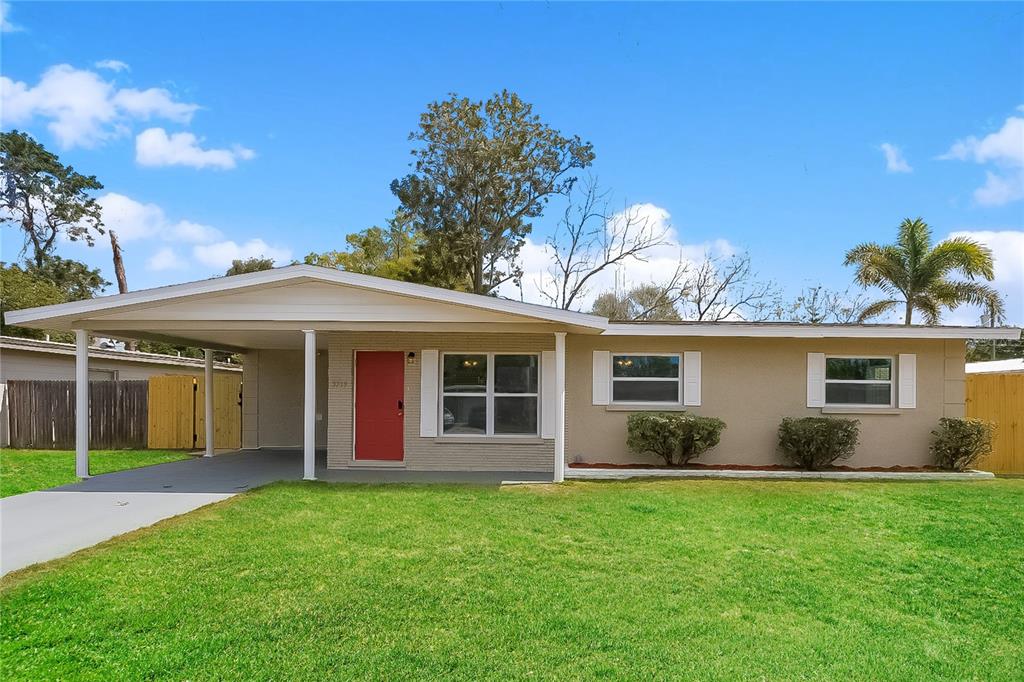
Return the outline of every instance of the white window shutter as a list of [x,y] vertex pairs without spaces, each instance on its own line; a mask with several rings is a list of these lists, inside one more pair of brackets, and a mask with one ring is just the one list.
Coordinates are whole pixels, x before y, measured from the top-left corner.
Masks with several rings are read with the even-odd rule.
[[421,366],[420,389],[420,437],[436,437],[438,433],[438,386],[439,350],[422,350],[420,361]]
[[610,372],[611,368],[610,355],[610,351],[593,351],[593,374],[592,403],[595,405],[608,405],[610,401]]
[[898,408],[916,408],[916,354],[899,354],[897,370],[899,379],[898,384]]
[[700,406],[701,402],[701,352],[692,352],[688,351],[684,352],[683,363],[683,404],[686,406]]
[[825,403],[825,353],[807,353],[807,407],[824,407]]
[[555,426],[557,409],[556,398],[555,351],[543,351],[541,359],[541,434],[543,439],[553,439],[555,435]]

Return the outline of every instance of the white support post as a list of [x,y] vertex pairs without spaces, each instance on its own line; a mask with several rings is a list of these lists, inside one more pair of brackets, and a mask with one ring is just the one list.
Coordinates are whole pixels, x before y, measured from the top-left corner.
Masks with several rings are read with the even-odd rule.
[[315,480],[315,449],[316,373],[316,332],[312,330],[302,330],[304,335],[304,385],[303,418],[303,453],[304,457],[303,480]]
[[74,330],[76,341],[76,436],[75,440],[76,458],[76,477],[81,478],[89,478],[89,392],[88,369],[88,334],[86,330]]
[[554,474],[553,479],[556,483],[564,481],[565,451],[565,350],[566,332],[555,332],[555,388],[556,412],[554,442]]
[[215,449],[214,406],[214,370],[213,349],[204,349],[205,368],[204,373],[205,397],[204,405],[205,425],[205,450],[204,457],[213,457]]

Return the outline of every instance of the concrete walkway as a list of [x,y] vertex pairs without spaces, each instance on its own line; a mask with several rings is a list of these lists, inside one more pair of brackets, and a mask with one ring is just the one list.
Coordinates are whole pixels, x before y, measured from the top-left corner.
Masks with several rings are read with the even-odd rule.
[[[0,499],[0,575],[40,562],[58,558],[117,536],[231,497],[241,492],[280,480],[300,480],[302,475],[302,453],[295,450],[260,450],[230,453],[209,458],[194,458],[106,474],[52,489]],[[320,481],[382,483],[456,482],[497,485],[506,480],[550,480],[550,474],[511,472],[415,472],[396,469],[327,470],[325,452],[317,456],[316,474]]]

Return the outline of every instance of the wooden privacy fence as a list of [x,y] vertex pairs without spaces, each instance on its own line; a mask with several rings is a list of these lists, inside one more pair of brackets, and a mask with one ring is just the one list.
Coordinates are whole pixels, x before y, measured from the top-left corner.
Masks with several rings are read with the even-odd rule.
[[969,374],[967,378],[966,415],[996,423],[996,432],[993,445],[993,453],[978,464],[980,469],[1007,474],[1024,474],[1024,374]]
[[[54,381],[12,380],[7,383],[10,443],[13,448],[73,449],[75,445],[76,388],[74,381]],[[141,381],[89,381],[90,403],[90,448],[101,449],[142,448],[147,447],[147,401],[148,383]]]
[[[149,378],[149,405],[148,444],[149,448],[178,449],[205,448],[205,381],[203,377],[181,376],[162,376]],[[241,381],[237,375],[214,375],[214,425],[215,429],[214,446],[219,449],[238,449],[241,445]]]

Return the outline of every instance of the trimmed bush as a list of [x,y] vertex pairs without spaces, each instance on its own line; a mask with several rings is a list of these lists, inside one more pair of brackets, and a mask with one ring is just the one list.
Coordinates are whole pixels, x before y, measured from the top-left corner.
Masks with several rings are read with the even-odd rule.
[[778,433],[780,449],[789,463],[807,470],[814,470],[820,467],[829,465],[840,459],[847,459],[854,453],[859,437],[859,421],[855,420],[827,417],[805,417],[801,418],[783,418]]
[[669,466],[687,463],[719,443],[721,433],[726,424],[718,418],[693,415],[682,413],[656,412],[631,413],[627,421],[627,446],[633,451],[640,454],[651,453],[661,457]]
[[932,435],[935,437],[930,449],[938,466],[957,471],[965,471],[973,468],[981,458],[991,453],[994,427],[991,423],[980,419],[968,418],[940,418],[938,429],[932,430]]

